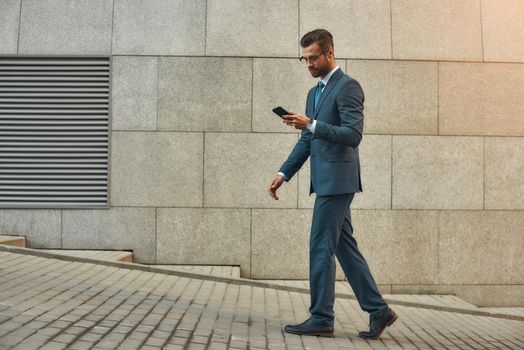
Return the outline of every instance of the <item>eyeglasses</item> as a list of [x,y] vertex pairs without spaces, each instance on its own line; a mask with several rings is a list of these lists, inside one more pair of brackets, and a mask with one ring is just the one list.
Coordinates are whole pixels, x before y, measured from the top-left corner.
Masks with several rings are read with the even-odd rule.
[[310,62],[310,63],[314,63],[319,59],[321,55],[327,53],[329,50],[329,48],[327,48],[318,55],[316,55],[308,57],[301,56],[299,59],[300,62],[306,64]]

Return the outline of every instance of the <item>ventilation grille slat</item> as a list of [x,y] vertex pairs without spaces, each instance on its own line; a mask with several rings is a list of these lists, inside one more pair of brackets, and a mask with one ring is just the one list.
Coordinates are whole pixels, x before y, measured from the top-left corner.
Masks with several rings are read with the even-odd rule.
[[0,56],[0,208],[86,208],[107,207],[108,189],[108,161],[110,57],[68,57]]

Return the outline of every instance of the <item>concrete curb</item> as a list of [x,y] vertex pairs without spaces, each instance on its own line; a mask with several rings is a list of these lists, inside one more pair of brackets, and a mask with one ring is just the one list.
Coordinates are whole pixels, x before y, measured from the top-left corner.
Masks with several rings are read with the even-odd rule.
[[[107,261],[83,257],[79,257],[64,255],[42,251],[37,249],[16,247],[0,244],[0,251],[18,254],[22,254],[35,256],[52,259],[56,259],[75,262],[87,263],[148,272],[212,281],[240,285],[288,291],[306,294],[309,294],[309,289],[305,288],[289,286],[243,278],[228,277],[173,270],[147,265],[127,262]],[[457,313],[514,320],[520,321],[524,321],[523,316],[492,312],[471,308],[463,308],[443,306],[412,302],[402,301],[389,298],[384,298],[387,303],[391,305],[396,305]],[[356,300],[355,296],[350,294],[337,292],[335,297],[339,298]]]

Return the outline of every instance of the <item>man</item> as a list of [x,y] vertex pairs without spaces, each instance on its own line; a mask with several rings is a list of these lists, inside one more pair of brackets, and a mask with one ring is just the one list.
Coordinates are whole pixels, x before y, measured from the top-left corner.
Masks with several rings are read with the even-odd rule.
[[285,116],[284,123],[302,131],[300,139],[274,179],[270,183],[268,191],[273,198],[278,201],[277,190],[285,181],[289,181],[310,156],[311,174],[310,194],[316,192],[310,239],[310,283],[311,305],[309,309],[311,317],[302,323],[295,325],[288,325],[283,329],[289,333],[305,335],[332,336],[334,320],[335,268],[335,254],[338,259],[362,309],[370,313],[370,331],[360,332],[359,336],[368,339],[377,339],[386,327],[396,321],[397,316],[388,306],[382,297],[370,272],[367,262],[361,254],[353,237],[353,230],[351,222],[350,205],[355,194],[362,191],[358,147],[363,135],[363,112],[364,94],[358,82],[342,72],[335,62],[332,36],[327,30],[317,29],[304,35],[301,40],[302,61],[306,64],[312,76],[320,79],[317,86],[310,89],[307,98],[306,115],[295,113]]

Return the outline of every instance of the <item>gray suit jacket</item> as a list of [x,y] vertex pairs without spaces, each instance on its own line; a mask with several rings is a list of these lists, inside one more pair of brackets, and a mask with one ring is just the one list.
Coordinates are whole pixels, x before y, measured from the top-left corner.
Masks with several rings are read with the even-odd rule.
[[362,192],[358,146],[363,136],[363,112],[364,94],[359,83],[338,69],[331,77],[323,91],[317,106],[313,109],[316,86],[309,90],[307,99],[306,116],[317,120],[314,135],[307,129],[303,130],[300,138],[288,158],[279,170],[288,177],[288,182],[310,156],[311,176],[310,194],[316,192],[320,196]]

